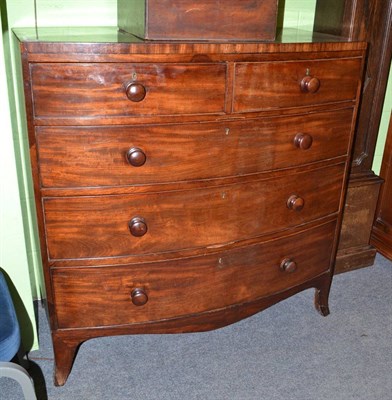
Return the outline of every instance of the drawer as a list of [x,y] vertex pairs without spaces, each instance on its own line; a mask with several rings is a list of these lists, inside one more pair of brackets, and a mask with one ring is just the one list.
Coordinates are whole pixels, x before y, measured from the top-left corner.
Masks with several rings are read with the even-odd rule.
[[250,174],[268,170],[300,165],[347,154],[348,144],[352,121],[352,108],[288,117],[256,119],[243,122],[236,122],[151,126],[81,127],[36,127],[36,136],[40,168],[41,183],[43,187],[82,187],[127,185],[161,183],[176,181],[201,179]]
[[168,261],[163,263],[148,263],[141,265],[126,265],[118,267],[52,269],[52,278],[58,324],[59,328],[104,326],[137,323],[167,319],[224,308],[231,305],[249,302],[296,286],[313,278],[329,269],[335,229],[335,221],[317,228],[275,241],[249,246],[207,256]]
[[237,63],[235,69],[235,78],[233,112],[246,112],[280,108],[305,106],[342,101],[355,100],[361,77],[361,58],[353,58],[351,59],[321,60],[286,62]]
[[257,180],[244,183],[190,190],[122,195],[51,198],[45,198],[43,202],[46,227],[48,252],[51,259],[114,257],[156,253],[217,245],[240,240],[299,225],[338,212],[345,164],[339,164],[331,167],[291,174],[272,179]]
[[100,118],[109,118],[125,116],[222,113],[224,109],[225,97],[226,64],[182,64],[176,65],[166,64],[92,63],[69,64],[65,63],[38,63],[30,65],[34,111],[35,117],[42,118],[52,117],[73,118],[77,117]]

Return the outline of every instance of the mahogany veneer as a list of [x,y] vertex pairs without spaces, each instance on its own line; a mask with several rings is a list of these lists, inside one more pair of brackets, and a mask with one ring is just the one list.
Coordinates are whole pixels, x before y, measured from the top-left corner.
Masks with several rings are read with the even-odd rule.
[[380,174],[381,178],[384,180],[379,197],[376,211],[374,224],[372,229],[371,244],[375,246],[379,252],[392,261],[392,114],[389,121],[389,126]]
[[329,313],[328,300],[341,221],[366,45],[362,43],[326,42],[302,43],[71,43],[64,38],[62,42],[26,41],[21,42],[32,167],[56,368],[55,379],[58,386],[66,382],[78,345],[90,338],[115,334],[192,332],[215,329],[249,316],[304,289],[316,288],[315,306],[324,316]]
[[121,29],[140,37],[152,40],[264,40],[275,40],[277,20],[278,0],[224,0],[224,2],[212,0],[117,0],[118,10],[118,24]]

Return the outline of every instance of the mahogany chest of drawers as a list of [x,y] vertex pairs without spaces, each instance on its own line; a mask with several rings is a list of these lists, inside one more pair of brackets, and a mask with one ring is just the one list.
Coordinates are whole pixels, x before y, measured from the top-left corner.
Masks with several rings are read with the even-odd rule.
[[77,348],[83,341],[97,336],[138,333],[171,333],[210,330],[238,321],[302,290],[314,287],[316,291],[316,308],[324,315],[328,314],[328,297],[340,224],[366,44],[337,42],[285,43],[168,43],[160,42],[74,43],[65,39],[61,41],[21,40],[30,147],[49,312],[54,347],[57,384],[62,385],[68,377]]

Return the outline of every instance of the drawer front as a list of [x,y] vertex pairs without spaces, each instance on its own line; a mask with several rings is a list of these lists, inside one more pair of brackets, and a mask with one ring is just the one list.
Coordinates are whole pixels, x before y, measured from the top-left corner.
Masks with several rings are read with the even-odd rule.
[[[104,326],[137,323],[167,319],[219,309],[235,304],[245,303],[298,285],[328,270],[330,266],[331,252],[334,239],[335,223],[333,222],[293,236],[261,244],[254,245],[208,256],[169,261],[164,263],[153,263],[117,267],[52,269],[52,277],[58,324],[60,328]],[[282,270],[286,260],[291,261],[291,272]]]
[[352,108],[337,111],[288,117],[256,119],[243,122],[233,122],[139,127],[36,127],[36,135],[40,166],[41,183],[43,187],[83,187],[146,184],[250,174],[268,170],[289,167],[344,155],[347,153],[349,136],[352,122]]
[[361,76],[360,76],[362,58],[349,59],[304,61],[297,62],[241,63],[236,64],[233,108],[233,112],[244,112],[264,110],[277,108],[305,106],[332,102],[352,100],[356,98]]
[[338,212],[344,172],[344,163],[331,167],[308,171],[276,178],[231,185],[190,190],[125,195],[81,197],[47,198],[43,200],[46,225],[48,250],[50,259],[89,258],[147,254],[216,245],[236,241],[295,226]]
[[43,64],[31,64],[30,69],[35,117],[43,118],[52,117],[73,118],[77,117],[100,118],[110,118],[124,116],[221,113],[224,111],[225,96],[226,64],[193,64],[173,65],[167,64],[89,63],[83,64],[45,63]]

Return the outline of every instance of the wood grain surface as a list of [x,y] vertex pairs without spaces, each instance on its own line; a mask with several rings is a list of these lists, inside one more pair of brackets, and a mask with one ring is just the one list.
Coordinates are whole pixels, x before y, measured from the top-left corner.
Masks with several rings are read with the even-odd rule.
[[[336,223],[332,222],[312,230],[287,238],[216,254],[206,257],[198,257],[161,263],[156,263],[137,265],[127,265],[116,267],[55,269],[52,274],[56,301],[57,319],[60,328],[118,325],[160,320],[224,308],[232,305],[244,303],[299,285],[330,269],[331,252]],[[136,288],[142,288],[148,294],[148,300],[144,306],[135,306],[131,300],[131,292]],[[297,270],[291,273],[282,271],[280,267],[281,260],[288,257],[297,262]]]
[[[352,107],[329,112],[311,113],[288,117],[249,119],[245,121],[227,121],[218,123],[172,124],[153,126],[65,127],[36,127],[37,144],[40,166],[40,177],[42,186],[48,188],[85,187],[146,184],[190,180],[204,179],[251,174],[276,169],[291,167],[347,155],[349,135],[352,123]],[[141,167],[134,167],[127,162],[126,154],[133,146],[145,152],[146,161]],[[294,140],[297,134],[305,134],[313,138],[309,149],[303,150],[295,145]]]
[[[43,202],[46,226],[48,253],[50,259],[105,257],[117,257],[135,254],[146,254],[198,247],[216,246],[280,230],[302,224],[338,212],[343,181],[344,164],[339,164],[331,167],[294,174],[285,174],[279,178],[269,179],[247,183],[191,190],[129,195],[105,196],[89,196],[54,198],[45,198]],[[144,237],[133,237],[129,231],[128,222],[135,217],[145,218],[148,230]],[[301,211],[290,210],[286,205],[291,195],[297,195],[304,199],[305,205]]]
[[[352,58],[354,59],[322,60],[294,62],[259,63],[237,63],[235,71],[235,78],[233,112],[241,112],[262,110],[285,107],[294,107],[355,99],[361,77],[361,58]],[[301,81],[307,76],[317,77],[320,82],[320,89],[315,93],[306,93],[300,90]]]
[[[113,64],[109,63],[105,64],[91,63],[67,64],[44,63],[46,64],[31,64],[30,69],[34,102],[35,117],[71,117],[82,116],[87,118],[104,116],[109,117],[133,115],[134,116],[155,114],[162,115],[200,113],[218,113],[224,111],[226,88],[226,64],[175,65],[160,63],[151,65],[120,63]],[[126,93],[127,84],[136,82],[144,86],[147,92],[144,101],[134,102],[128,99]]]

